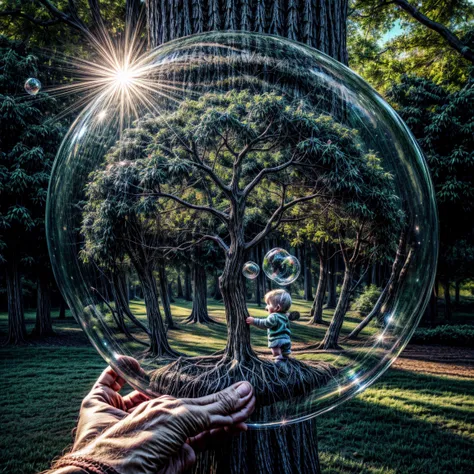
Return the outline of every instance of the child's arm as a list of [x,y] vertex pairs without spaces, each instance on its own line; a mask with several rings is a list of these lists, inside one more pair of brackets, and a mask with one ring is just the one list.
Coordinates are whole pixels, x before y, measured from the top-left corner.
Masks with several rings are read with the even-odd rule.
[[256,326],[257,327],[264,329],[265,328],[269,328],[273,327],[276,323],[275,316],[271,315],[266,318],[260,318],[248,317],[246,320],[247,324]]

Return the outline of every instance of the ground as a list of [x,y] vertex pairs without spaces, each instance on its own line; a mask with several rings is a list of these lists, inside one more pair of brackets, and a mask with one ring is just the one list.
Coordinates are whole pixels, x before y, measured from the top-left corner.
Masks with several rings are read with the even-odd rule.
[[[474,350],[439,346],[408,346],[392,367],[381,379],[356,398],[319,417],[320,456],[324,473],[455,473],[473,473],[474,460]],[[45,342],[33,341],[26,347],[0,348],[0,376],[3,380],[0,419],[3,434],[0,438],[0,473],[32,474],[48,467],[51,460],[62,453],[71,444],[71,433],[76,421],[80,402],[106,363],[98,356],[71,317],[65,321],[53,321],[59,336],[50,338]],[[200,341],[215,350],[222,346],[226,326],[218,325],[209,327],[197,326],[182,326],[181,331],[176,331],[175,339],[181,350],[192,352]],[[304,338],[315,330],[304,325],[298,326],[299,340],[295,341],[296,350],[308,343]],[[178,323],[189,314],[189,305],[180,302],[174,308]],[[264,350],[265,334],[254,331],[254,343]],[[222,315],[218,304],[210,304],[211,316],[220,319]],[[6,316],[0,314],[0,338],[6,332]],[[33,313],[28,315],[28,330],[33,326]],[[142,303],[135,303],[138,312]],[[254,307],[251,312],[258,314]]]

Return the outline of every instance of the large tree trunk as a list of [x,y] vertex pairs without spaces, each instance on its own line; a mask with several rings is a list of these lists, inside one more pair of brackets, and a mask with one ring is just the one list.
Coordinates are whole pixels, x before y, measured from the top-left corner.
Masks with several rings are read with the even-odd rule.
[[8,309],[8,329],[7,344],[20,344],[26,341],[26,329],[24,317],[23,296],[22,292],[21,277],[18,266],[18,261],[15,255],[12,255],[6,264],[6,279],[7,287]]
[[286,37],[312,46],[345,64],[348,60],[346,41],[348,0],[278,0],[184,0],[180,1],[162,0],[148,0],[147,5],[147,16],[150,46],[155,47],[176,38],[195,33],[217,30],[240,30],[267,33]]
[[222,301],[222,297],[219,285],[219,277],[217,271],[214,274],[214,283],[213,298],[218,301]]
[[353,270],[350,266],[346,266],[344,274],[344,277],[340,295],[334,314],[329,327],[321,343],[321,348],[326,349],[339,349],[338,341],[345,315],[348,309],[350,299]]
[[171,310],[169,294],[168,292],[169,290],[166,274],[165,265],[161,263],[158,266],[160,289],[161,297],[166,324],[168,329],[176,329],[176,326],[173,320]]
[[323,305],[326,292],[327,283],[328,267],[327,254],[320,252],[319,256],[320,264],[319,277],[318,284],[315,297],[313,303],[310,314],[311,318],[309,322],[311,324],[317,324],[323,322]]
[[[258,0],[251,2],[247,0],[186,0],[182,2],[165,0],[148,0],[146,4],[150,46],[155,47],[174,38],[200,32],[215,30],[246,30],[285,36],[312,46],[340,61],[347,64],[346,39],[348,0],[293,0],[289,2],[281,0]],[[247,433],[234,440],[230,449],[219,453],[214,452],[204,454],[196,465],[195,472],[208,473],[286,473],[316,474],[320,472],[317,447],[316,420],[314,419],[280,429]],[[223,273],[219,280],[226,311],[228,338],[224,356],[240,362],[255,356],[250,344],[250,332],[245,320],[248,315],[245,299],[245,284],[241,270],[245,258],[238,246],[230,249]],[[271,281],[266,279],[267,288],[271,290]]]
[[206,324],[215,322],[209,317],[207,306],[207,280],[205,268],[201,263],[197,262],[193,264],[193,301],[192,312],[185,322],[190,323],[197,323]]
[[35,327],[32,334],[38,337],[42,337],[54,335],[51,317],[51,292],[50,283],[47,277],[38,274],[37,281],[37,299],[36,318]]
[[244,362],[250,357],[255,355],[250,342],[250,331],[246,319],[249,315],[246,303],[246,291],[244,277],[242,273],[242,268],[245,262],[243,251],[238,245],[231,249],[225,263],[224,269],[219,281],[225,309],[227,324],[227,343],[225,351],[226,355],[233,360]]

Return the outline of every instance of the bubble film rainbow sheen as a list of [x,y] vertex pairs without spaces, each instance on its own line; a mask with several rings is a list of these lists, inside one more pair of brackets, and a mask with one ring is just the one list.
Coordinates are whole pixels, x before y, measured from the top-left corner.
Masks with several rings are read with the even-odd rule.
[[260,273],[260,269],[259,265],[254,262],[250,261],[244,264],[242,271],[243,275],[248,279],[252,280],[258,277],[259,273]]
[[[251,428],[262,428],[300,421],[324,412],[353,397],[376,380],[403,350],[423,313],[434,279],[438,241],[434,195],[425,161],[412,135],[396,113],[369,85],[343,65],[312,48],[282,38],[250,33],[216,32],[182,38],[163,45],[128,66],[132,74],[115,77],[121,94],[109,93],[105,87],[75,120],[59,151],[52,174],[47,209],[48,242],[55,275],[72,312],[99,353],[136,388],[152,396],[162,393],[190,397],[246,377],[256,386],[259,405],[250,422]],[[253,338],[256,330],[245,325],[247,315],[262,317],[264,292],[282,285],[292,294],[293,310],[301,311],[301,319],[291,322],[292,336],[314,348],[309,352],[294,345],[290,361],[279,365],[272,361],[265,337]],[[312,276],[316,311],[337,291],[333,309],[321,312],[322,324],[311,318],[311,302],[302,301],[304,280]],[[354,311],[355,300],[369,284],[377,285],[380,297],[367,312]],[[198,325],[182,324],[191,311],[198,316],[207,305],[210,317],[222,323],[198,334]],[[194,302],[169,304],[169,287],[176,298],[180,291],[192,293]],[[171,316],[181,330],[165,330]],[[139,366],[129,362],[123,356],[135,358]],[[257,273],[260,266],[268,279]],[[325,284],[316,292],[319,280]]]
[[40,91],[42,87],[41,83],[38,79],[34,78],[30,78],[25,81],[24,88],[26,92],[30,95],[36,95]]
[[288,285],[296,281],[300,274],[301,268],[300,263],[296,257],[290,254],[285,250],[280,248],[276,248],[271,250],[265,255],[263,263],[263,270],[268,278],[269,278],[277,284],[283,286]]

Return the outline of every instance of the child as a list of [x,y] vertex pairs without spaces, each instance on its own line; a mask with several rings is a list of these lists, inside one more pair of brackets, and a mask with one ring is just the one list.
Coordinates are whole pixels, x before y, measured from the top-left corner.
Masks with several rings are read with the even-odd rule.
[[266,318],[258,318],[248,317],[246,320],[247,324],[262,328],[267,328],[268,338],[268,346],[271,350],[275,361],[286,360],[291,352],[291,333],[288,321],[298,319],[300,313],[293,312],[288,315],[287,313],[291,306],[292,302],[290,294],[286,291],[282,289],[278,289],[270,292],[265,295],[266,309],[270,315]]

